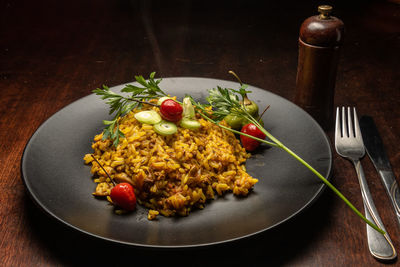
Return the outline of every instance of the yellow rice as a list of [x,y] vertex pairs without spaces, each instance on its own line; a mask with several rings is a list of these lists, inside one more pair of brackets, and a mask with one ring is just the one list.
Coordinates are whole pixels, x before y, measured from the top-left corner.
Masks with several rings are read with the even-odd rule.
[[[125,135],[115,149],[110,140],[102,140],[102,134],[96,135],[92,147],[96,158],[114,180],[118,182],[127,182],[133,185],[138,202],[149,209],[148,219],[152,220],[159,214],[166,216],[180,215],[185,217],[193,208],[203,208],[207,200],[214,199],[215,194],[222,195],[227,192],[232,192],[236,195],[246,196],[249,191],[258,180],[250,176],[245,169],[245,162],[249,155],[240,144],[239,140],[231,132],[224,130],[218,126],[205,120],[198,115],[197,119],[203,126],[197,130],[189,130],[178,126],[178,132],[169,136],[162,136],[154,132],[152,125],[143,124],[134,119],[134,114],[143,110],[134,110],[119,120],[120,128]],[[94,195],[107,197],[111,201],[109,195],[113,185],[105,173],[88,153],[84,158],[86,164],[92,164],[91,171],[94,176],[94,180],[97,185]],[[143,109],[153,109],[159,111],[157,107],[147,107]]]

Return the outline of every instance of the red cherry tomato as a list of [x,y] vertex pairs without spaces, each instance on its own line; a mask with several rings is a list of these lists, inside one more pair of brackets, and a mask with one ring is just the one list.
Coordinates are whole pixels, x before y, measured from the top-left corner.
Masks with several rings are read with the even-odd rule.
[[136,197],[132,185],[128,183],[120,183],[118,184],[112,188],[110,195],[112,201],[115,205],[120,207],[125,210],[130,211],[134,210],[136,206]]
[[[265,139],[266,135],[252,123],[249,123],[242,127],[241,132],[261,139]],[[244,148],[248,151],[254,151],[260,144],[260,142],[251,138],[246,136],[240,135],[240,139]]]
[[182,119],[182,115],[183,109],[181,105],[174,100],[172,99],[165,99],[160,106],[160,112],[163,119],[174,122],[177,122]]

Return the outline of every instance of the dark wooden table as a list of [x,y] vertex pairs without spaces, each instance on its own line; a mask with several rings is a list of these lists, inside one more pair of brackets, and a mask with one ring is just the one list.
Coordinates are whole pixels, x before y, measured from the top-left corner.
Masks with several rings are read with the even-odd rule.
[[[148,265],[167,263],[177,265],[201,266],[210,265],[233,266],[241,264],[248,266],[362,266],[381,265],[368,252],[364,223],[337,197],[327,189],[313,206],[295,218],[276,228],[248,239],[208,248],[174,251],[140,249],[118,245],[91,238],[64,226],[47,216],[33,203],[25,189],[21,178],[20,161],[25,145],[38,126],[58,110],[104,84],[111,86],[132,81],[134,75],[155,71],[162,77],[191,76],[232,79],[226,72],[232,68],[248,83],[265,89],[292,100],[294,95],[297,61],[297,40],[300,23],[307,17],[315,14],[318,1],[265,1],[264,5],[243,1],[130,1],[126,0],[66,1],[0,1],[0,240],[0,266],[42,266],[127,264],[134,265],[142,262]],[[334,1],[335,15],[341,18],[346,26],[346,36],[337,77],[335,105],[357,106],[359,115],[372,115],[379,128],[396,176],[400,179],[400,154],[399,149],[400,127],[400,5],[393,2]],[[379,178],[368,157],[362,161],[376,205],[396,248],[400,253],[400,229]],[[362,205],[358,182],[352,165],[334,153],[334,162],[332,182],[362,211]],[[333,134],[331,130],[326,132],[332,141]],[[397,260],[388,264],[399,264]]]

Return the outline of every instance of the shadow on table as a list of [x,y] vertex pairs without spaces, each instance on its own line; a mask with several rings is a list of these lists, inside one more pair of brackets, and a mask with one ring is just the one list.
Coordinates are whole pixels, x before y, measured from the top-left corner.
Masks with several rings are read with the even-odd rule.
[[113,243],[91,237],[67,227],[42,212],[25,193],[25,208],[28,226],[31,230],[34,241],[41,249],[48,252],[50,263],[55,262],[64,265],[79,266],[83,265],[98,266],[135,265],[142,262],[148,266],[158,265],[167,266],[173,265],[178,266],[184,264],[188,266],[234,266],[238,265],[253,266],[276,266],[287,265],[302,258],[305,251],[310,255],[309,248],[315,246],[322,233],[327,232],[330,226],[329,215],[334,197],[331,193],[325,191],[317,201],[308,209],[287,222],[263,233],[238,241],[206,247],[185,249],[159,249],[137,248]]

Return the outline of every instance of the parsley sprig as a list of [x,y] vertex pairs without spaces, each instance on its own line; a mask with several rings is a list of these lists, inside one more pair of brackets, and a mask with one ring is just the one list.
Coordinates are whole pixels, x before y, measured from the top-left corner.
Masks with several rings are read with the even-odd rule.
[[106,126],[103,131],[103,140],[110,138],[113,142],[114,147],[118,145],[120,138],[124,137],[123,133],[119,128],[119,119],[135,108],[141,109],[144,103],[145,104],[155,105],[148,101],[167,95],[160,89],[159,84],[163,79],[154,80],[155,72],[152,72],[149,77],[148,81],[145,80],[143,76],[135,76],[135,81],[144,87],[137,86],[130,84],[126,85],[121,91],[122,92],[130,94],[130,96],[125,96],[111,91],[109,87],[103,85],[103,87],[93,90],[94,94],[101,96],[101,99],[106,100],[106,102],[110,107],[109,114],[115,114],[112,120],[103,120],[103,122]]
[[[239,102],[239,96],[235,93],[244,94],[248,93],[251,91],[246,91],[247,85],[242,85],[240,90],[228,89],[219,87],[209,90],[209,95],[207,98],[207,100],[213,108],[213,115],[215,119],[219,121],[223,120],[226,116],[230,114],[232,115],[236,115],[237,111],[240,111],[240,108],[244,105]],[[239,115],[242,116],[242,112],[239,112]]]

